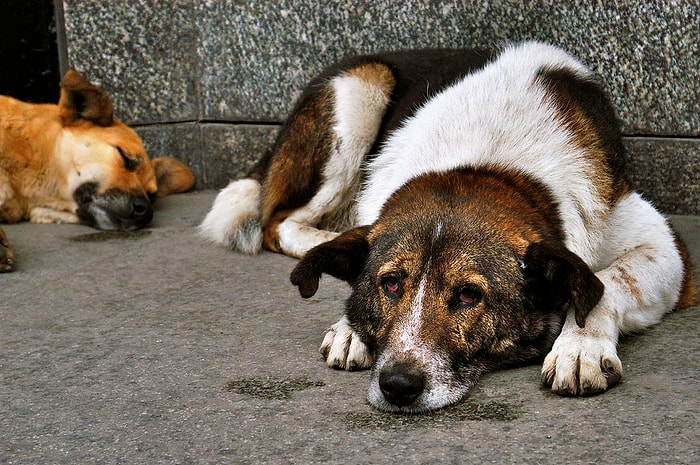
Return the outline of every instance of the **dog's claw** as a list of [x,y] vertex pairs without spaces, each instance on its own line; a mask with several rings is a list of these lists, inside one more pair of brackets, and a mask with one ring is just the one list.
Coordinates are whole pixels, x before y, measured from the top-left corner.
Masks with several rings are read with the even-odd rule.
[[601,365],[604,375],[607,380],[607,387],[609,388],[619,383],[622,377],[621,373],[617,370],[614,362],[608,359],[604,359]]
[[541,383],[545,386],[549,388],[553,385],[554,374],[553,370],[543,369],[541,373]]

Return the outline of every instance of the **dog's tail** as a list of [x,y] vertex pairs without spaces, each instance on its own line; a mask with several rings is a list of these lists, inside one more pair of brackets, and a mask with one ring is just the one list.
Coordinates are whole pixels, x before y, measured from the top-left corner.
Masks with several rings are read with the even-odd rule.
[[261,184],[256,178],[246,178],[232,182],[219,192],[212,207],[198,228],[200,235],[206,239],[231,249],[250,254],[256,254],[261,250],[263,234],[260,222]]
[[263,191],[262,184],[272,158],[273,151],[266,151],[244,178],[231,182],[219,192],[210,210],[198,228],[200,236],[205,239],[233,250],[249,254],[257,254],[262,250],[264,224],[261,218],[262,212]]

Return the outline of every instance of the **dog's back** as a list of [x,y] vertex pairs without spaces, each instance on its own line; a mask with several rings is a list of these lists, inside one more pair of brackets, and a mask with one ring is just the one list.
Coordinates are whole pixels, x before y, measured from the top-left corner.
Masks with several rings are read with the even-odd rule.
[[532,177],[548,187],[563,213],[564,229],[569,233],[568,246],[588,262],[594,261],[593,253],[602,239],[603,223],[611,205],[628,190],[622,175],[624,154],[616,118],[605,94],[584,66],[558,48],[529,43],[504,50],[497,59],[434,97],[390,136],[383,149],[369,167],[369,176],[358,202],[358,224],[373,224],[388,197],[409,180],[421,174],[463,167],[487,167],[514,170]]
[[[540,181],[556,199],[567,247],[595,269],[605,268],[613,258],[604,242],[611,226],[606,223],[615,204],[631,192],[624,178],[625,153],[615,112],[601,84],[583,64],[559,48],[536,42],[528,42],[495,52],[480,49],[412,50],[349,58],[333,66],[310,83],[281,130],[273,150],[252,171],[249,178],[233,182],[221,192],[199,230],[206,239],[249,253],[257,253],[262,247],[299,258],[315,246],[354,226],[372,224],[386,201],[403,183],[421,174],[461,167],[497,167],[516,171]],[[694,285],[689,281],[685,287],[683,302],[694,302]],[[685,275],[692,276],[688,264]]]

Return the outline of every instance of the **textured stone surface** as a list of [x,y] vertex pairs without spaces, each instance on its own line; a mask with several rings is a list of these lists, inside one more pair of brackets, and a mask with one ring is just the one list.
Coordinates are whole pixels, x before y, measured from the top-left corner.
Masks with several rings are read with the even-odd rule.
[[663,211],[670,214],[700,214],[700,140],[689,139],[627,138],[624,143],[628,149],[628,177],[632,186]]
[[[180,159],[189,165],[197,178],[197,189],[217,189],[223,187],[233,180],[243,177],[272,146],[280,128],[276,125],[251,125],[205,124],[186,123],[182,124],[145,126],[137,128],[150,157],[170,156]],[[652,200],[659,209],[669,214],[700,214],[700,141],[691,139],[648,138],[627,137],[624,141],[628,152],[627,172],[630,184],[646,198]]]
[[182,123],[180,124],[156,125],[139,127],[135,128],[143,141],[145,149],[151,158],[168,156],[176,158],[186,163],[192,169],[197,181],[196,188],[200,189],[206,186],[204,174],[205,169],[201,154],[202,150],[201,125],[194,123]]
[[278,132],[278,126],[207,124],[202,126],[203,148],[203,163],[205,167],[204,186],[208,188],[222,187],[232,180],[245,176],[255,164],[271,147]]
[[195,120],[199,118],[199,89],[198,32],[194,24],[195,2],[188,0],[128,1],[64,0],[66,36],[69,64],[106,89],[112,97],[116,115],[129,124],[136,124]]
[[188,164],[193,171],[197,181],[196,189],[207,189],[223,187],[231,181],[245,176],[258,160],[270,149],[279,130],[279,125],[245,125],[181,123],[177,124],[144,126],[136,128],[144,143],[145,147],[151,158],[166,156],[174,157]]
[[254,1],[242,2],[220,1],[200,5],[198,17],[202,36],[203,105],[207,118],[279,120],[287,113],[294,98],[311,76],[343,55],[409,47],[455,47],[486,46],[528,39],[544,40],[561,46],[578,56],[599,74],[610,90],[628,133],[698,134],[700,127],[700,104],[697,86],[686,79],[689,73],[696,73],[700,65],[698,23],[690,19],[700,16],[698,5],[648,2],[584,3],[550,1],[534,2],[527,8],[508,2],[431,2],[416,0],[401,2],[301,2],[290,0],[276,2],[277,8],[270,8]]

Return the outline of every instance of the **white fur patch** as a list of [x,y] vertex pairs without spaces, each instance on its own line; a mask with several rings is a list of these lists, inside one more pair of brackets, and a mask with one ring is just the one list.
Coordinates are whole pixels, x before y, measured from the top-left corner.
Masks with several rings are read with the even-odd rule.
[[298,258],[302,257],[312,248],[320,244],[334,239],[340,233],[320,229],[308,222],[302,221],[308,212],[308,208],[304,207],[296,211],[277,226],[277,230],[279,241],[279,245],[286,255]]
[[393,331],[397,335],[389,344],[391,351],[403,354],[410,354],[413,356],[420,351],[421,346],[425,344],[421,342],[420,335],[420,331],[423,325],[423,301],[425,294],[425,290],[427,278],[424,274],[420,282],[418,290],[414,298],[409,314],[407,314]]
[[333,128],[336,143],[322,172],[323,182],[319,190],[305,206],[295,211],[278,226],[280,248],[288,255],[300,257],[313,247],[334,237],[338,234],[318,228],[324,219],[324,228],[332,230],[342,230],[350,228],[353,214],[352,203],[359,187],[360,167],[376,138],[388,101],[383,89],[352,75],[342,75],[333,79],[331,83],[335,99],[334,114],[335,124]]
[[[57,223],[78,224],[80,221],[77,215],[69,211],[62,211],[51,208],[37,207],[30,210],[30,222],[40,224]],[[106,225],[111,225],[112,223],[98,215],[94,217],[99,228],[106,229],[111,229]]]
[[199,232],[202,237],[213,242],[245,253],[254,254],[260,251],[262,244],[262,231],[259,223],[261,186],[259,182],[252,179],[242,179],[231,183],[218,194],[212,207],[199,227]]

